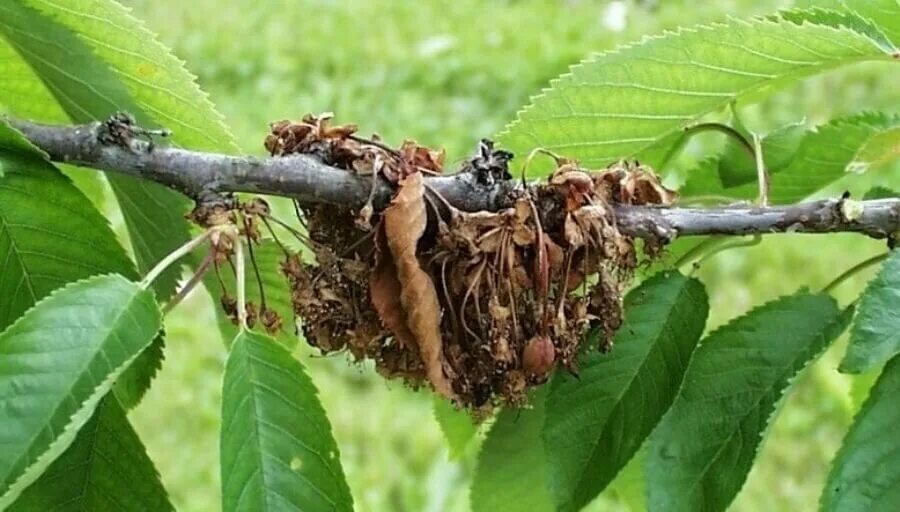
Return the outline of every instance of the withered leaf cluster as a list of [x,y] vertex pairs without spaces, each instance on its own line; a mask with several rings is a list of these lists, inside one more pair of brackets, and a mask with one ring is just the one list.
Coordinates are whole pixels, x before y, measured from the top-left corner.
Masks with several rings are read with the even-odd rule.
[[[307,341],[324,352],[347,351],[357,359],[373,359],[382,376],[403,379],[413,386],[428,385],[441,395],[475,411],[486,412],[500,404],[523,404],[528,388],[543,383],[558,365],[577,372],[576,357],[588,329],[599,330],[602,350],[609,349],[622,317],[622,295],[638,263],[634,240],[617,230],[614,204],[670,204],[675,194],[663,187],[653,171],[634,162],[621,162],[601,171],[587,171],[571,160],[557,159],[557,170],[544,182],[517,189],[502,211],[463,212],[452,207],[428,186],[428,175],[441,173],[445,155],[408,141],[395,150],[376,138],[359,138],[354,125],[330,126],[328,116],[307,116],[299,122],[275,122],[265,144],[272,155],[310,154],[339,169],[388,180],[397,190],[391,203],[384,211],[353,211],[332,206],[300,205],[314,262],[292,253],[282,266],[291,285],[294,308]],[[479,172],[479,181],[511,179],[507,164],[513,156],[483,140],[475,156],[463,164],[461,172]]]

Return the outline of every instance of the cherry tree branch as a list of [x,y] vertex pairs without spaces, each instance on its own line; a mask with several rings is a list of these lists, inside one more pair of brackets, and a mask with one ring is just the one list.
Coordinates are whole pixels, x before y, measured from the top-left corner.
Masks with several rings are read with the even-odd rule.
[[[327,203],[358,208],[365,204],[371,192],[371,178],[328,166],[310,156],[299,155],[265,158],[198,152],[159,146],[138,139],[112,140],[105,123],[64,126],[42,124],[16,119],[6,119],[55,162],[63,162],[104,171],[118,172],[162,184],[199,201],[230,192],[246,192],[289,197],[308,203]],[[705,235],[742,235],[787,232],[819,233],[856,232],[875,238],[897,238],[900,233],[900,198],[853,202],[841,198],[815,201],[791,205],[756,207],[742,205],[696,208],[616,205],[616,216],[620,231],[637,237],[666,241],[682,236]],[[462,211],[496,210],[509,206],[509,193],[518,185],[514,180],[483,183],[472,173],[459,173],[454,175],[429,177],[427,184]],[[381,180],[376,185],[374,200],[376,208],[384,206],[390,200],[392,190],[389,184]]]

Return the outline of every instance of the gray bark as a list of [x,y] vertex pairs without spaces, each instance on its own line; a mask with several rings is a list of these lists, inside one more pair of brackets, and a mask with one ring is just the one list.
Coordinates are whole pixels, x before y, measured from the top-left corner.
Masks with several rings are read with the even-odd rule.
[[[15,119],[7,120],[53,160],[101,170],[121,173],[160,183],[197,200],[228,192],[246,192],[289,197],[308,203],[327,203],[357,208],[365,204],[371,191],[371,178],[328,166],[312,157],[300,155],[266,158],[207,153],[160,146],[152,147],[145,141],[134,139],[124,144],[112,144],[101,137],[104,125],[100,123],[71,126],[46,125]],[[755,207],[740,205],[698,208],[615,205],[619,229],[624,233],[643,238],[668,241],[681,236],[708,235],[740,235],[788,232],[814,233],[855,232],[876,238],[896,238],[900,232],[900,198],[861,201],[862,212],[850,220],[844,213],[844,199],[830,199],[783,206]],[[428,177],[427,184],[458,209],[465,211],[496,210],[508,206],[508,193],[518,185],[515,181],[498,181],[492,184],[479,184],[473,174],[461,173],[456,175]],[[388,203],[392,192],[390,185],[380,180],[376,187],[374,204],[378,208]]]

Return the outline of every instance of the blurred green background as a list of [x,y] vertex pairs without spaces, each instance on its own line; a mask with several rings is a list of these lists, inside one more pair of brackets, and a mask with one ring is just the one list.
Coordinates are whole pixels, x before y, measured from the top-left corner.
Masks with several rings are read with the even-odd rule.
[[[376,131],[394,144],[409,136],[427,145],[446,147],[450,162],[462,161],[480,138],[496,133],[528,99],[569,66],[591,53],[680,26],[769,12],[792,4],[770,0],[621,2],[581,1],[427,1],[123,0],[188,66],[225,116],[244,152],[260,154],[269,121],[323,111],[337,112],[338,121],[357,122],[364,133]],[[301,343],[298,354],[315,378],[340,446],[343,464],[359,511],[466,511],[477,445],[452,462],[434,415],[432,397],[380,379],[368,365],[353,365],[344,356],[318,357]],[[221,379],[225,355],[208,297],[199,291],[169,317],[167,360],[151,391],[132,417],[177,507],[183,511],[219,509],[218,440]],[[770,432],[759,461],[733,506],[733,510],[814,510],[831,460],[871,379],[851,379],[835,371],[845,345],[842,340],[800,377]],[[754,247],[722,253],[705,263],[698,273],[711,292],[712,328],[760,303],[802,287],[820,288],[839,272],[883,249],[883,245],[854,235],[826,237],[775,236]],[[834,116],[867,109],[898,110],[897,74],[883,65],[865,65],[840,70],[792,87],[746,113],[751,128],[764,131],[782,123],[804,120],[813,125]],[[900,184],[896,165],[840,184],[831,191],[863,190],[872,183]],[[717,149],[722,141],[711,135],[692,145],[678,163],[683,167]],[[871,271],[839,287],[838,295],[844,305],[860,293]],[[612,492],[590,507],[596,511],[621,506]]]

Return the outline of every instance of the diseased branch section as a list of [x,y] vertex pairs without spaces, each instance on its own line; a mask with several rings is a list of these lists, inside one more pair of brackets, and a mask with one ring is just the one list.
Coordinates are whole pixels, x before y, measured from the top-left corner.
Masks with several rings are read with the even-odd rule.
[[[358,208],[364,205],[372,191],[371,178],[330,167],[310,156],[300,155],[266,158],[198,152],[168,147],[156,147],[142,140],[110,141],[107,123],[66,126],[49,125],[8,118],[9,123],[50,156],[51,160],[102,170],[122,173],[160,183],[197,200],[229,192],[247,192],[290,197],[309,203],[327,203]],[[900,232],[900,198],[859,202],[861,209],[848,216],[844,199],[830,199],[793,205],[756,208],[741,206],[694,208],[617,205],[615,213],[621,233],[643,238],[667,241],[682,236],[707,235],[744,235],[761,233],[798,232],[810,233],[857,232],[876,238],[896,238]],[[518,185],[512,180],[483,184],[471,173],[460,173],[455,175],[427,177],[428,186],[439,193],[459,210],[472,212],[482,210],[496,211],[510,206],[510,192]],[[392,187],[380,179],[375,188],[374,205],[380,208],[387,204],[393,192]]]

